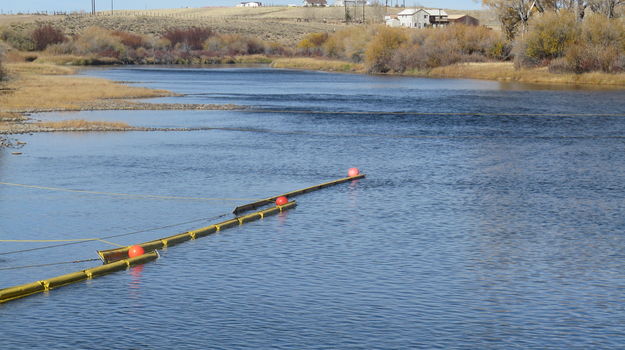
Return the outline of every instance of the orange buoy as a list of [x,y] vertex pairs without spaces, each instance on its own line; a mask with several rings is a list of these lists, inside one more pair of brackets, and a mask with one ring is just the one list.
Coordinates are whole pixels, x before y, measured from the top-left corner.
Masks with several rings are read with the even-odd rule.
[[281,206],[287,204],[288,202],[288,198],[284,196],[281,196],[276,199],[275,203],[277,206]]
[[129,248],[128,253],[129,258],[133,258],[138,257],[144,254],[144,248],[138,245],[134,245]]
[[358,168],[350,168],[348,171],[348,177],[353,177],[359,175],[360,173]]

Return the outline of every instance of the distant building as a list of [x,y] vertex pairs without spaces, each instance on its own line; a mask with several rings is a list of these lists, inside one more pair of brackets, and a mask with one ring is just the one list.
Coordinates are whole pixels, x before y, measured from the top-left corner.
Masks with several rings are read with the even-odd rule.
[[304,0],[303,2],[303,6],[306,7],[326,7],[327,5],[327,0]]
[[479,20],[476,18],[466,14],[457,14],[455,15],[450,15],[448,16],[448,20],[450,24],[455,23],[463,24],[473,26],[479,26],[480,24]]
[[397,15],[389,15],[384,17],[385,23],[387,26],[392,27],[400,27],[401,25]]
[[260,2],[242,2],[239,4],[235,6],[238,7],[261,7],[262,5],[262,3]]
[[[440,27],[445,26],[449,23],[448,19],[448,15],[444,10],[436,9],[426,9],[420,8],[418,9],[405,9],[397,14],[397,18],[401,26],[405,27],[414,28]],[[391,24],[395,24],[391,20]]]
[[341,6],[339,7],[348,6],[362,6],[367,5],[367,0],[335,0],[333,7],[334,6]]

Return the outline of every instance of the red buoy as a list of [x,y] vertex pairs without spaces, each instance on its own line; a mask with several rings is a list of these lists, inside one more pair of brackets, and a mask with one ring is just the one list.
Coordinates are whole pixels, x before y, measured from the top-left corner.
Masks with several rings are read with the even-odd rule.
[[360,173],[358,168],[350,168],[348,171],[348,177],[353,177],[359,175]]
[[128,253],[129,258],[133,258],[138,257],[144,254],[144,248],[138,245],[134,245],[129,248]]
[[281,196],[276,199],[275,203],[277,206],[281,206],[287,204],[288,202],[288,198],[284,196]]

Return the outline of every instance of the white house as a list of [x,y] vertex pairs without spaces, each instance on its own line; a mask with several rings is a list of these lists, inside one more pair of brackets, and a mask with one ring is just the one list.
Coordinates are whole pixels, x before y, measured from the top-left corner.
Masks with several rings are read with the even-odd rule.
[[236,7],[261,7],[262,5],[262,3],[260,2],[241,2],[241,3],[236,5]]
[[429,14],[423,9],[405,9],[397,14],[400,26],[412,28],[425,28],[429,22]]
[[397,14],[397,19],[399,20],[400,26],[412,28],[441,27],[448,24],[447,14],[445,11],[437,9],[427,9],[419,8],[417,9],[405,9]]
[[429,15],[430,26],[435,27],[440,27],[445,26],[449,24],[448,18],[448,14],[443,10],[439,9],[424,9]]
[[306,7],[326,7],[327,5],[327,0],[303,0],[303,6]]
[[391,15],[389,16],[385,16],[384,19],[386,25],[390,27],[400,27],[401,25],[401,24],[397,16],[395,15]]

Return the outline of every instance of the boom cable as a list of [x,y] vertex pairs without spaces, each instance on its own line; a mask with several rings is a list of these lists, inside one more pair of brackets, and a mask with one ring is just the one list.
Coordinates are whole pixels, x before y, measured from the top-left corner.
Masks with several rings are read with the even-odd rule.
[[0,268],[0,271],[13,270],[31,268],[40,267],[44,267],[57,265],[68,264],[81,263],[95,261],[100,261],[102,260],[95,258],[97,259],[89,259],[79,260],[60,262],[44,264],[32,265],[19,266]]
[[255,200],[257,199],[245,198],[221,198],[199,197],[169,196],[142,194],[119,193],[111,192],[94,191],[70,189],[55,187],[21,184],[17,183],[0,182],[0,185],[28,188],[45,190],[77,193],[86,194],[106,195],[111,196],[134,197],[140,198],[155,199],[178,200],[214,201],[238,201]]
[[[55,240],[57,241],[69,241],[66,243],[55,244],[46,246],[5,252],[0,252],[0,256],[20,253],[53,248],[72,245],[80,244],[88,242],[99,241],[142,233],[160,230],[162,229],[174,227],[201,221],[211,221],[231,214],[227,213],[216,216],[191,220],[179,223],[166,225],[158,227],[141,230],[118,234],[97,238],[85,238],[69,240]],[[0,242],[49,242],[54,240],[0,240]]]

